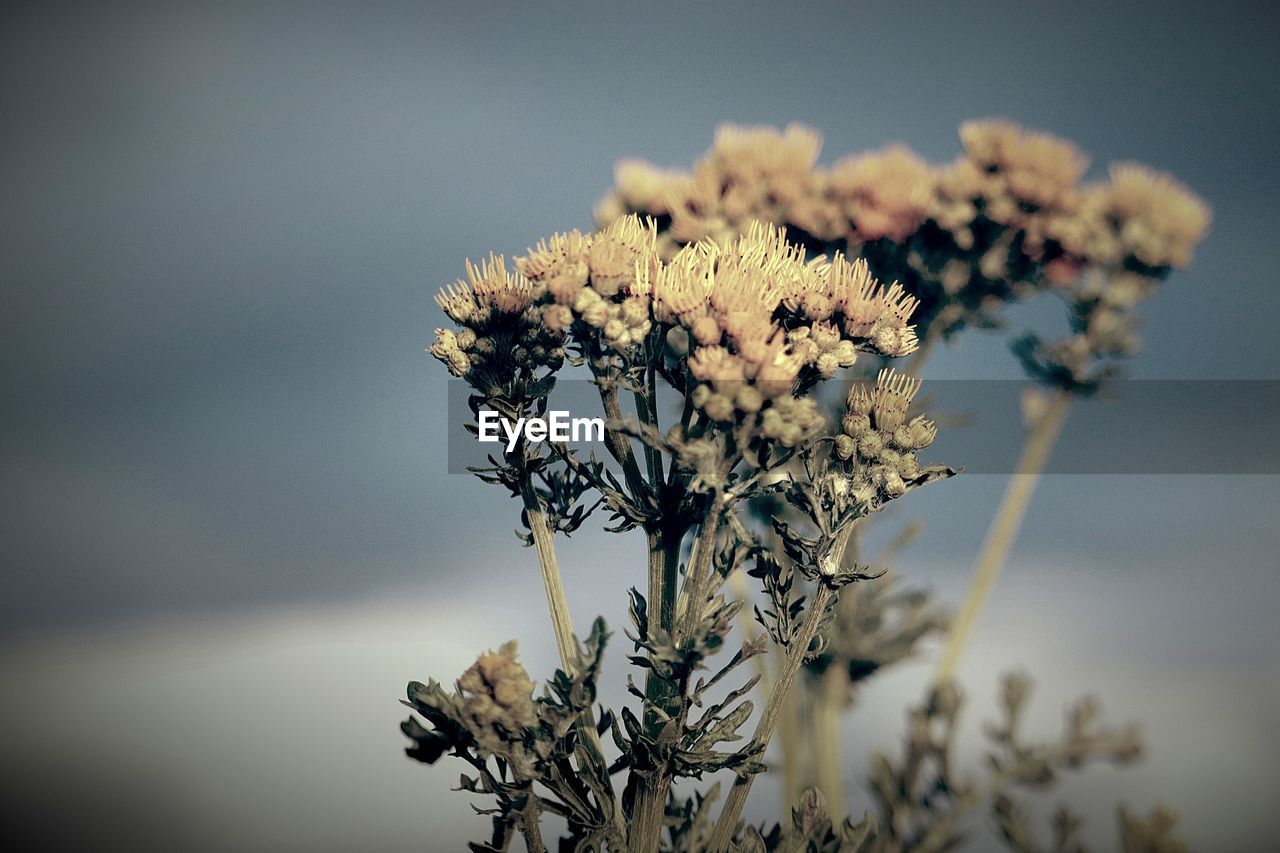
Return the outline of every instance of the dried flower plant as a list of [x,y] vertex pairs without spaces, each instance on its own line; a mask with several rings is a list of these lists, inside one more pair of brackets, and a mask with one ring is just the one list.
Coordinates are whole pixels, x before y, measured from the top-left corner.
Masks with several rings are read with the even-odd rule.
[[[1108,187],[1078,187],[1087,163],[1069,144],[1004,123],[982,121],[961,129],[966,152],[956,164],[936,170],[900,146],[818,167],[819,136],[804,128],[725,128],[691,174],[664,171],[634,161],[618,166],[616,193],[601,206],[601,231],[556,233],[513,263],[492,255],[437,298],[455,327],[439,329],[429,351],[470,388],[473,414],[490,409],[511,420],[546,413],[559,376],[589,375],[605,418],[604,458],[557,441],[519,441],[474,473],[521,500],[524,539],[537,555],[562,667],[537,692],[512,643],[481,656],[450,691],[435,682],[409,685],[408,754],[429,763],[451,754],[472,766],[460,788],[492,799],[493,835],[472,850],[506,850],[518,835],[529,850],[546,850],[545,814],[564,819],[558,850],[943,850],[960,840],[967,812],[991,806],[1012,849],[1034,849],[1032,832],[1008,796],[1011,786],[1041,784],[1089,759],[1130,760],[1138,753],[1133,733],[1097,729],[1092,705],[1079,706],[1060,741],[1044,746],[1024,742],[1018,725],[1028,687],[1022,678],[1005,682],[1005,720],[992,730],[991,772],[979,783],[955,776],[950,754],[962,699],[950,678],[940,678],[923,706],[910,714],[905,757],[878,759],[869,773],[875,814],[854,825],[817,790],[797,794],[789,823],[767,831],[741,822],[742,809],[779,721],[786,732],[797,685],[832,679],[829,701],[848,704],[852,686],[913,653],[949,622],[923,592],[891,588],[881,565],[858,562],[858,532],[886,505],[956,471],[917,458],[933,443],[938,427],[915,407],[921,347],[970,325],[993,325],[999,303],[1044,289],[1068,295],[1079,345],[1024,340],[1019,351],[1034,376],[1069,393],[1086,393],[1104,378],[1096,362],[1129,352],[1128,311],[1170,267],[1184,262],[1208,220],[1203,208],[1171,181],[1133,167],[1117,168]],[[630,589],[629,661],[644,674],[643,684],[626,680],[633,704],[615,711],[596,706],[596,685],[609,632],[599,618],[580,643],[568,611],[554,546],[599,509],[610,515],[608,530],[644,532],[648,567],[644,590]],[[1168,822],[1124,817],[1125,839],[1165,844]],[[842,402],[833,422],[825,416],[824,387],[836,381]],[[915,355],[912,374],[884,368],[885,361]],[[728,590],[729,579],[757,584],[747,596]],[[1059,847],[1070,842],[1074,824],[1063,821]],[[728,775],[702,791],[697,781],[722,772]],[[878,373],[857,373],[865,353]]]

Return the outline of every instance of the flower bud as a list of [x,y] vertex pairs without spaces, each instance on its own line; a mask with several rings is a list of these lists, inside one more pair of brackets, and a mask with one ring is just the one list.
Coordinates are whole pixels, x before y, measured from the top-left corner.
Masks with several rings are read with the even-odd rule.
[[694,323],[692,330],[693,337],[701,344],[707,346],[715,345],[720,342],[722,333],[720,326],[715,318],[708,316],[703,316]]
[[821,355],[817,360],[816,367],[820,375],[825,379],[833,378],[840,366],[839,361],[834,354],[828,352]]
[[845,433],[855,439],[859,439],[868,433],[871,428],[870,418],[865,414],[850,412],[843,417],[842,425]]
[[705,402],[703,409],[707,416],[714,420],[723,422],[732,420],[734,415],[734,406],[729,397],[719,393],[713,393]]
[[689,334],[682,327],[673,327],[667,332],[666,339],[666,343],[669,350],[677,356],[684,356],[688,354],[689,350]]
[[735,400],[737,408],[742,411],[748,413],[754,413],[759,411],[763,404],[763,397],[758,390],[748,385],[743,385],[738,391]]

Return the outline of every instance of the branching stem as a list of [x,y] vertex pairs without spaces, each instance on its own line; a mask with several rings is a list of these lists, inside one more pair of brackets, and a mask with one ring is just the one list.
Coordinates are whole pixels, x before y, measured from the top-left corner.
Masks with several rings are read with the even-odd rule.
[[[762,752],[766,749],[787,697],[817,632],[828,605],[836,592],[828,583],[819,583],[809,600],[804,620],[797,632],[791,639],[786,660],[771,690],[753,735],[752,746]],[[754,780],[754,774],[738,775],[735,780],[713,832],[709,848],[712,853],[728,853],[740,816]],[[852,522],[840,532],[829,557],[833,568],[840,566],[853,526]]]

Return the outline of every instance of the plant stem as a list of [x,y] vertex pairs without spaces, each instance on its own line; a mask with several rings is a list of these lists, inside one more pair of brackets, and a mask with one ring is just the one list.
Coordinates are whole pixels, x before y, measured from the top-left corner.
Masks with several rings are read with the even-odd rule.
[[[694,604],[703,587],[701,579],[711,571],[719,522],[718,502],[711,501],[694,542],[684,585],[684,609],[677,614],[675,603],[676,572],[678,566],[679,538],[667,545],[662,570],[663,585],[658,596],[658,623],[678,641],[692,630],[693,612],[700,612],[701,606]],[[629,849],[634,853],[651,853],[659,849],[664,822],[666,801],[672,780],[665,767],[660,767],[641,778],[637,787],[631,825]],[[646,679],[646,696],[656,705],[671,704],[661,680],[651,672]],[[647,734],[656,738],[665,722],[655,714],[646,714]],[[650,579],[655,579],[654,549],[651,544]]]
[[[571,676],[577,673],[579,652],[553,542],[553,535],[540,499],[534,489],[531,476],[526,472],[521,480],[521,493],[540,568],[556,641],[564,672]],[[579,736],[580,760],[595,765],[608,784],[608,765],[597,730],[593,711],[588,707],[576,721]],[[599,805],[612,811],[618,834],[625,836],[624,823],[620,808],[615,801]]]
[[[796,635],[792,639],[787,659],[770,694],[753,735],[753,746],[762,750],[767,746],[785,700],[818,629],[823,614],[835,591],[831,587],[824,583],[818,585],[810,599],[804,621]],[[754,774],[738,776],[734,782],[717,823],[708,849],[714,853],[726,853],[730,850],[734,832],[754,779]]]
[[838,823],[843,819],[845,807],[842,767],[843,757],[839,732],[839,724],[848,685],[848,672],[833,664],[822,673],[810,695],[813,702],[811,739],[816,785],[826,799],[829,814],[833,822]]
[[796,805],[803,790],[801,779],[801,770],[808,763],[809,747],[801,705],[805,696],[803,689],[789,692],[783,702],[778,732],[783,782],[780,814],[785,815]]
[[541,835],[540,827],[541,809],[538,799],[530,788],[526,805],[522,812],[520,822],[520,829],[525,841],[528,853],[546,853],[546,848]]
[[578,650],[549,524],[530,478],[526,476],[522,483],[522,495],[525,511],[537,555],[557,646],[564,671],[569,674],[577,669]]
[[1007,487],[975,565],[974,573],[959,614],[950,632],[935,678],[936,684],[950,679],[965,643],[994,582],[1006,560],[1045,465],[1063,426],[1071,399],[1067,391],[1058,391],[1052,397],[1046,409],[1030,424],[1016,470]]
[[[606,429],[605,442],[610,452],[623,468],[624,479],[634,501],[642,501],[647,491],[646,485],[637,463],[629,438],[616,430]],[[620,423],[624,420],[616,386],[611,379],[603,379],[597,383],[604,411],[609,422]]]
[[681,605],[677,612],[676,641],[687,639],[693,631],[701,614],[714,568],[713,564],[717,537],[720,530],[721,499],[717,497],[709,501],[697,534],[692,545],[689,564],[687,568]]

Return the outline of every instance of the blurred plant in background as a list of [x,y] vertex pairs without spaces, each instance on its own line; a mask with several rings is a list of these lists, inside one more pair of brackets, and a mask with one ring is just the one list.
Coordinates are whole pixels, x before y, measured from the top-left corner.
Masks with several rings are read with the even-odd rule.
[[[1027,678],[1007,678],[986,774],[977,781],[956,773],[951,752],[963,697],[950,672],[1011,541],[1073,397],[1096,393],[1136,347],[1133,310],[1174,267],[1184,265],[1208,224],[1208,209],[1174,181],[1138,166],[1116,166],[1107,183],[1080,185],[1088,163],[1069,143],[996,120],[963,126],[964,153],[954,164],[935,168],[900,146],[818,167],[819,135],[805,128],[723,128],[709,153],[688,174],[625,161],[598,213],[600,232],[555,234],[514,263],[493,255],[437,299],[457,328],[440,330],[429,351],[472,388],[471,410],[493,409],[510,420],[545,413],[559,375],[589,374],[606,420],[606,459],[555,442],[521,443],[475,473],[521,500],[525,540],[537,553],[562,664],[538,696],[511,643],[480,658],[451,691],[435,682],[410,684],[407,704],[421,716],[405,722],[412,757],[433,763],[447,752],[472,766],[460,787],[493,797],[493,836],[477,850],[505,850],[518,834],[530,850],[546,850],[546,814],[564,819],[559,849],[670,850],[945,850],[962,840],[970,811],[989,808],[1011,850],[1042,849],[1012,793],[1093,759],[1127,762],[1140,753],[1135,730],[1101,728],[1090,702],[1073,709],[1061,739],[1045,745],[1026,742],[1018,725],[1030,691]],[[918,529],[912,525],[872,561],[859,555],[862,531],[880,509],[917,488],[957,473],[919,460],[938,432],[915,402],[926,357],[935,344],[968,328],[1001,328],[1000,306],[1041,293],[1056,294],[1068,303],[1069,334],[1056,341],[1025,333],[1012,346],[1040,390],[1026,399],[1027,438],[1021,462],[980,557],[969,596],[956,619],[884,569]],[[554,536],[571,534],[598,508],[611,515],[609,530],[645,533],[648,569],[644,590],[630,590],[629,660],[646,677],[627,683],[636,707],[596,708],[596,681],[609,632],[599,619],[582,643],[574,633],[556,560]],[[923,640],[949,636],[930,695],[910,714],[902,758],[877,757],[867,774],[873,799],[861,821],[847,819],[836,721],[874,674],[917,653]],[[772,828],[743,825],[741,811],[776,729],[790,817]],[[1121,812],[1124,849],[1178,850],[1165,812],[1144,820]],[[1076,849],[1077,820],[1064,810],[1054,821],[1054,850]],[[706,788],[695,783],[723,770],[725,777]],[[906,358],[905,373],[885,366]]]

